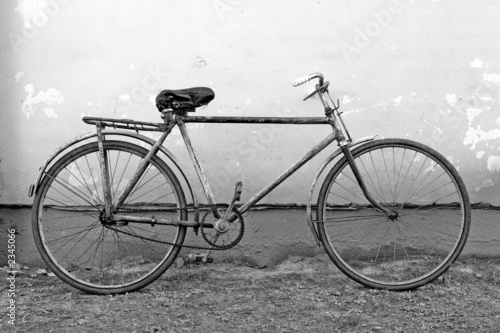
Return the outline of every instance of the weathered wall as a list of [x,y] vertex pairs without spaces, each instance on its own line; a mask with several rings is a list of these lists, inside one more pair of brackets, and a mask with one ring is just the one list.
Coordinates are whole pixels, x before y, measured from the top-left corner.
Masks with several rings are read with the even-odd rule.
[[[92,130],[79,119],[84,115],[132,118],[147,121],[160,121],[152,101],[160,89],[207,85],[216,91],[216,99],[199,114],[263,116],[275,115],[320,116],[322,111],[318,99],[301,102],[313,84],[292,88],[290,82],[297,77],[317,71],[323,72],[331,83],[331,90],[341,101],[353,137],[375,134],[386,137],[405,137],[429,144],[447,156],[459,169],[468,187],[472,201],[500,205],[500,115],[498,111],[500,99],[500,25],[498,19],[500,3],[494,0],[472,1],[459,0],[379,1],[253,1],[247,0],[133,1],[19,0],[0,2],[1,61],[0,86],[0,204],[31,204],[26,192],[43,160],[57,147],[74,136]],[[193,127],[193,140],[221,202],[232,193],[232,184],[238,180],[245,181],[244,199],[254,193],[291,164],[329,132],[327,127],[232,126],[206,125]],[[264,202],[303,202],[317,162],[299,173],[270,195]],[[180,154],[177,134],[167,141],[171,149]]]
[[[234,259],[240,260],[259,267],[270,267],[285,260],[289,256],[313,256],[324,252],[323,248],[317,247],[305,220],[305,211],[300,209],[277,210],[269,209],[270,210],[252,211],[246,214],[245,219],[246,227],[244,237],[236,247],[226,251],[215,251],[211,253],[215,260]],[[500,227],[498,223],[498,211],[474,209],[472,213],[472,220],[481,222],[472,224],[467,242],[461,254],[462,258],[473,256],[485,258],[500,256]],[[31,213],[29,208],[10,208],[0,207],[0,226],[3,230],[16,229],[16,261],[25,264],[45,267],[34,243],[30,225]],[[195,236],[193,231],[189,230],[184,244],[206,246],[201,236]],[[0,267],[6,264],[8,254],[6,246],[0,246]],[[200,253],[201,251],[183,247],[181,254],[183,256],[192,253]],[[7,244],[8,232],[2,232],[0,236],[0,244]]]

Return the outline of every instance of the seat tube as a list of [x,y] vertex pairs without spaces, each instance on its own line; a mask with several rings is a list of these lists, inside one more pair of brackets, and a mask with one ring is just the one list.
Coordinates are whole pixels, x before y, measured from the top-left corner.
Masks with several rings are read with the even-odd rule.
[[215,201],[214,196],[204,172],[200,162],[199,161],[195,151],[190,140],[185,123],[179,118],[176,118],[177,123],[189,154],[203,188],[208,204],[215,205]]

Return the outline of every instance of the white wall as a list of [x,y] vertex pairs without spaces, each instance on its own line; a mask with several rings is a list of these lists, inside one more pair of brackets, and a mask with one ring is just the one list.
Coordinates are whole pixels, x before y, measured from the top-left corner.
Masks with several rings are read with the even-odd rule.
[[[159,90],[209,85],[216,93],[216,99],[199,115],[256,116],[322,116],[319,100],[301,101],[314,84],[293,88],[289,82],[298,77],[317,71],[323,72],[330,81],[333,95],[341,100],[347,123],[354,138],[378,133],[381,137],[403,137],[423,142],[439,150],[452,161],[464,178],[473,201],[500,205],[500,114],[498,110],[500,99],[500,25],[498,18],[500,3],[494,0],[472,1],[459,0],[297,1],[230,0],[184,1],[134,1],[20,0],[0,2],[1,59],[0,80],[0,204],[32,203],[26,192],[36,176],[38,168],[52,151],[72,137],[93,130],[81,121],[81,116],[123,117],[147,121],[161,121],[152,101]],[[328,133],[328,127],[245,125],[207,125],[192,128],[193,140],[216,191],[225,200],[231,194],[234,181],[244,180],[246,199],[273,179]],[[306,193],[319,159],[271,194],[264,202],[305,202]],[[184,149],[177,145],[178,133],[168,140],[169,148],[182,156]]]

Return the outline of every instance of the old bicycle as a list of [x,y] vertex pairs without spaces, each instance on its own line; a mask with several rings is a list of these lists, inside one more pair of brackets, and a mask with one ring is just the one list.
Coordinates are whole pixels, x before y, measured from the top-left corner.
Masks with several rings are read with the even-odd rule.
[[[32,223],[36,245],[49,268],[66,283],[85,292],[100,294],[132,292],[151,283],[170,267],[183,246],[196,247],[184,243],[187,228],[192,228],[206,240],[206,251],[230,249],[241,241],[245,228],[242,215],[272,190],[334,141],[339,145],[323,163],[314,177],[308,194],[307,219],[315,241],[322,245],[331,259],[345,275],[366,286],[394,290],[413,289],[432,281],[444,273],[457,258],[465,244],[470,226],[470,204],[464,183],[451,163],[436,151],[419,143],[403,139],[377,139],[370,137],[353,141],[342,121],[338,103],[331,98],[328,90],[329,84],[320,73],[314,73],[293,82],[294,87],[317,78],[315,89],[307,98],[316,94],[323,105],[325,115],[321,117],[215,117],[190,115],[197,107],[208,104],[215,96],[210,88],[196,88],[162,91],[155,100],[163,119],[162,124],[120,119],[84,117],[85,123],[96,125],[96,132],[76,138],[53,153],[41,168],[35,184],[30,187],[30,195],[34,195]],[[226,205],[217,204],[188,134],[186,123],[291,124],[328,125],[333,131],[274,181],[241,205],[235,203],[240,199],[242,184],[237,182],[233,199]],[[163,143],[175,127],[179,129],[204,192],[208,205],[201,205],[181,165]],[[162,134],[156,142],[138,131],[157,131]],[[314,190],[320,179],[324,179],[314,204]]]

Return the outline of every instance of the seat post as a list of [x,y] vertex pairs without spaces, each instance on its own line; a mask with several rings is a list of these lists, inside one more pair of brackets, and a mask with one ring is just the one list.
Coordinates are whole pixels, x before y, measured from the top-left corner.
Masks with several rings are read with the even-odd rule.
[[174,120],[173,111],[172,111],[168,109],[165,109],[160,112],[162,113],[161,118],[162,118],[164,122],[167,126]]

